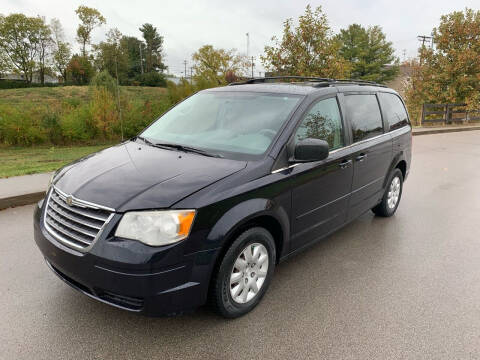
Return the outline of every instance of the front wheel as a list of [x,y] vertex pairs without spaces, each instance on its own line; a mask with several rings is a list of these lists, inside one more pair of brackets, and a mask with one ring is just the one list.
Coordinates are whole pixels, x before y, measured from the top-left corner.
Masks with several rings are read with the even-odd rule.
[[213,280],[211,297],[214,308],[220,314],[228,318],[233,318],[241,316],[249,312],[258,304],[265,293],[270,283],[274,271],[276,255],[275,243],[273,237],[266,229],[259,227],[254,227],[241,234],[233,243],[227,251],[220,264]]
[[381,202],[376,206],[372,210],[376,215],[384,217],[389,217],[393,215],[396,211],[398,207],[401,198],[403,187],[403,176],[401,171],[397,167],[390,176],[388,184]]

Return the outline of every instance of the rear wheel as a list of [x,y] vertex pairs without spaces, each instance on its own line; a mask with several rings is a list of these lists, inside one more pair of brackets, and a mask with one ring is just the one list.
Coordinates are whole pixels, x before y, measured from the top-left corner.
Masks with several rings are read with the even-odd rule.
[[393,215],[396,211],[398,207],[401,198],[403,187],[403,176],[401,171],[397,167],[390,176],[388,184],[381,202],[376,206],[372,210],[376,215],[384,217],[389,217]]
[[265,293],[270,283],[274,271],[276,255],[275,254],[275,245],[273,237],[266,229],[259,227],[254,227],[240,234],[227,251],[220,264],[213,280],[212,292],[211,294],[213,306],[218,313],[229,318],[233,318],[241,316],[249,312],[258,304]]

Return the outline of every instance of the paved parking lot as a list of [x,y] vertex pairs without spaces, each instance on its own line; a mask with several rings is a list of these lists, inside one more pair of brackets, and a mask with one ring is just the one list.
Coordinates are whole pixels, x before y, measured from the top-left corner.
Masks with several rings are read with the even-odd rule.
[[375,218],[369,213],[311,248],[277,267],[273,282],[262,303],[251,314],[236,320],[225,320],[204,309],[189,315],[173,318],[146,318],[109,307],[74,291],[54,276],[46,266],[32,239],[32,205],[0,211],[0,359],[255,359],[299,359],[312,358],[343,359],[467,359],[480,357],[480,130],[469,132],[414,137],[414,158],[410,176],[405,186],[403,198],[396,216],[388,219]]

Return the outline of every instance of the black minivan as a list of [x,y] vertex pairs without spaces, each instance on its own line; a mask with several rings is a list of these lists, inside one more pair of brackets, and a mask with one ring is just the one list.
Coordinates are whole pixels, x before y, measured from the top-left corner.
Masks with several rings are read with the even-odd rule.
[[315,78],[284,77],[253,79],[228,86],[201,91],[175,106],[133,139],[81,159],[57,171],[53,177],[45,199],[38,203],[34,216],[35,240],[52,271],[72,287],[93,298],[119,308],[150,315],[174,314],[197,308],[209,301],[222,316],[236,317],[247,313],[258,304],[268,287],[278,263],[331,233],[369,210],[380,216],[392,216],[398,207],[411,159],[411,128],[404,102],[395,91],[379,84],[364,81]]

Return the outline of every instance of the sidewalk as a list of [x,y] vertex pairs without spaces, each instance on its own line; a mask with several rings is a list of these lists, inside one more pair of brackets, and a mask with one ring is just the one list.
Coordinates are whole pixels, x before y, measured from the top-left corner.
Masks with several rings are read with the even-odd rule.
[[12,177],[4,179],[0,179],[0,210],[11,207],[20,206],[35,203],[44,197],[47,186],[52,173],[43,173],[39,174]]
[[[40,174],[13,177],[4,179],[0,179],[0,210],[11,207],[20,206],[35,203],[44,197],[47,186],[52,173],[44,173]],[[480,130],[480,125],[473,125],[471,126],[455,126],[451,127],[447,126],[441,127],[414,128],[412,132],[413,136],[463,131]]]
[[453,126],[431,127],[425,127],[413,128],[412,133],[412,135],[416,136],[421,135],[437,134],[441,133],[456,132],[465,131],[480,130],[480,125],[464,125],[462,126]]

